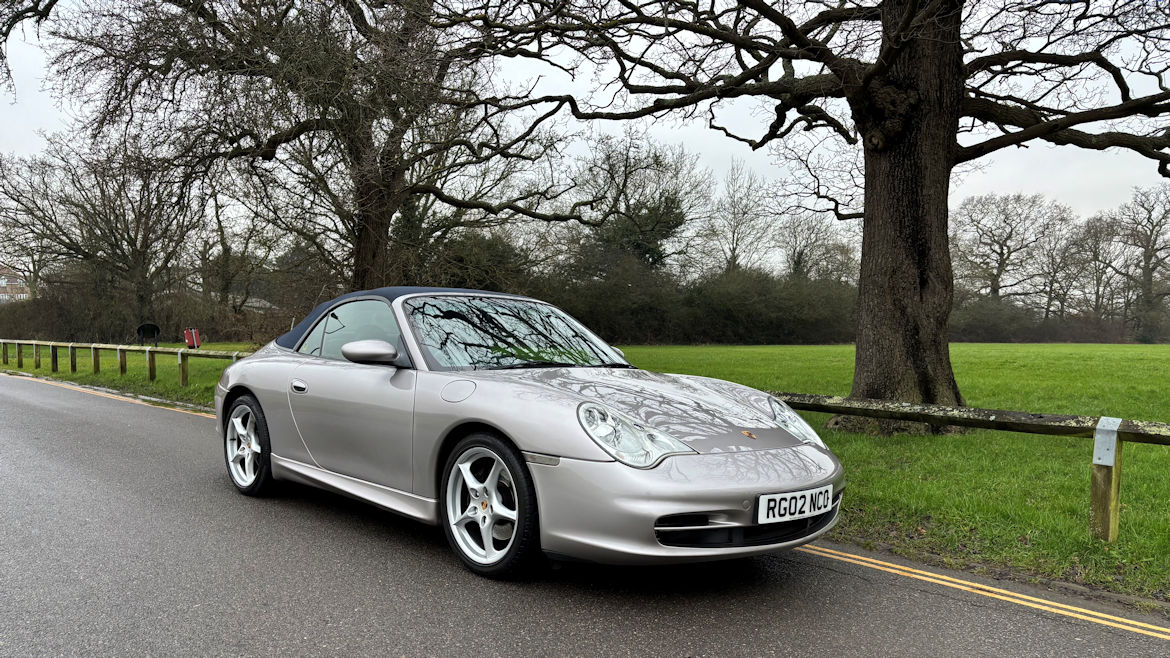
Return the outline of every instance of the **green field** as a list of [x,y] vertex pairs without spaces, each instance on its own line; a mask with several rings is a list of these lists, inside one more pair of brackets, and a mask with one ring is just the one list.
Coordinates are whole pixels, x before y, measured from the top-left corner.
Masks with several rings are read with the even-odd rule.
[[[1113,547],[1088,537],[1090,440],[978,431],[955,435],[876,437],[822,430],[823,436],[845,463],[849,482],[842,521],[832,538],[962,569],[1007,571],[1170,601],[1170,446],[1125,445],[1121,536]],[[956,344],[951,349],[957,377],[970,406],[1170,421],[1170,403],[1165,382],[1170,373],[1170,346],[1027,344]],[[851,346],[631,346],[624,349],[632,362],[647,369],[725,378],[766,390],[827,394],[847,394],[851,379],[853,350]],[[224,361],[191,359],[191,387],[178,388],[176,358],[159,355],[157,382],[147,382],[144,356],[130,354],[127,375],[119,378],[113,355],[103,356],[103,374],[90,374],[88,352],[79,353],[79,374],[62,373],[62,378],[207,405]],[[250,349],[245,345],[207,345],[207,349]],[[819,428],[828,416],[805,414]],[[25,371],[32,368],[31,350],[26,348]],[[40,372],[49,373],[46,349]]]

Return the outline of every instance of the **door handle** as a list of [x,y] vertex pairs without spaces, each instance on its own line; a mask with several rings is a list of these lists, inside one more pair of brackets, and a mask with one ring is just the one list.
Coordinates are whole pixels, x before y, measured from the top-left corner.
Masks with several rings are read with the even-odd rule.
[[300,394],[307,392],[307,385],[304,381],[297,379],[293,379],[290,385],[292,392]]

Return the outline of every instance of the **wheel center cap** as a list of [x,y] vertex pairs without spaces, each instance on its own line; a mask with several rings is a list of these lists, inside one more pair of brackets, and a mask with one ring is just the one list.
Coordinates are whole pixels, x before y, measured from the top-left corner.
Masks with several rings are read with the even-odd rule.
[[488,507],[488,502],[485,500],[481,502],[481,509],[485,511]]

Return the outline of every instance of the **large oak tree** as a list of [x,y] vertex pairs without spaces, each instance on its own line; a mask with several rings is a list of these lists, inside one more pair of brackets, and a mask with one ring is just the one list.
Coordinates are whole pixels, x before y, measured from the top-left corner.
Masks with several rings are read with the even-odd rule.
[[[478,34],[492,34],[501,54],[538,59],[574,73],[598,76],[603,84],[596,91],[506,99],[515,105],[552,105],[584,120],[677,116],[705,117],[711,128],[756,148],[789,138],[794,132],[822,133],[864,150],[864,219],[854,396],[950,404],[963,403],[948,357],[948,321],[954,289],[948,242],[948,192],[955,166],[1036,141],[1098,150],[1124,149],[1151,159],[1163,175],[1170,176],[1170,79],[1170,5],[1149,1],[1037,0],[818,0],[470,0],[448,18],[449,25],[471,25]],[[724,108],[746,99],[764,103],[770,117],[756,133],[723,120]]]

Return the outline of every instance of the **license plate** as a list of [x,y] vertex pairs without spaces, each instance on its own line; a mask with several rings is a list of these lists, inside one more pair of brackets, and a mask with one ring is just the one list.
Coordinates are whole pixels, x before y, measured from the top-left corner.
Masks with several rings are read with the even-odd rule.
[[833,502],[833,485],[828,485],[815,489],[793,492],[761,495],[758,500],[757,515],[757,523],[762,524],[796,520],[821,514],[831,510]]

